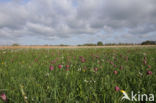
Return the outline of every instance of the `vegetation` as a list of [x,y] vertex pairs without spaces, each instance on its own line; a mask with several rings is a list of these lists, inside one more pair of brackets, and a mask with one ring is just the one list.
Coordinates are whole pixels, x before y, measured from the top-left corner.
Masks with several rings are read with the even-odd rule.
[[156,41],[145,41],[140,44],[144,45],[156,45]]
[[97,46],[103,46],[103,44],[100,40],[98,43],[97,41]]
[[[121,99],[123,95],[119,90],[124,89],[129,95],[132,90],[136,92],[140,91],[142,94],[145,93],[149,94],[150,93],[156,94],[156,80],[155,82],[156,74],[156,48],[113,48],[101,49],[103,48],[95,49],[85,49],[30,49],[0,50],[0,98],[1,98],[0,102],[5,101],[12,103],[77,103],[75,102],[82,103],[122,103]],[[124,103],[132,103],[127,100],[125,100]]]
[[104,43],[100,41],[98,42],[97,43],[97,44],[90,43],[79,45],[77,46],[116,46],[120,45],[118,46],[123,45],[156,45],[156,41],[145,41],[141,43],[136,44],[138,43],[110,43],[102,44]]
[[96,44],[91,43],[87,43],[82,45],[77,45],[80,46],[96,46]]
[[14,44],[11,45],[13,46],[19,46],[19,44],[18,43],[14,43]]

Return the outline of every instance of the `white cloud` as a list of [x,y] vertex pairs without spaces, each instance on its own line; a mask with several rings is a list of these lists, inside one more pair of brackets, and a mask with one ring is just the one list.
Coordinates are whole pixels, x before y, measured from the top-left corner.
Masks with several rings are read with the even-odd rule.
[[[132,35],[139,37],[142,35],[147,35],[145,36],[141,36],[147,39],[149,34],[149,40],[151,37],[150,33],[156,32],[156,2],[155,0],[77,0],[30,0],[29,2],[21,4],[21,0],[16,0],[15,2],[9,1],[11,2],[0,3],[0,34],[1,38],[0,39],[13,40],[26,36],[33,36],[37,38],[39,36],[49,39],[60,38],[66,38],[73,37],[77,35],[81,35],[84,34],[92,36],[93,35],[97,35],[98,32],[103,31],[109,34],[109,38],[111,36],[113,37],[116,32],[122,32],[128,30],[125,34]],[[156,36],[154,34],[153,36],[156,38]],[[130,36],[124,36],[128,38]],[[103,36],[106,37],[106,35]]]

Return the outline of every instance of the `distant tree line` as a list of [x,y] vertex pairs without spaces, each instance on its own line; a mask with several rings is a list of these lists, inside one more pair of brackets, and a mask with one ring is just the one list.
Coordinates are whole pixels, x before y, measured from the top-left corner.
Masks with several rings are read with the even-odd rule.
[[100,41],[95,44],[91,43],[81,44],[83,45],[77,45],[80,46],[107,46],[120,45],[135,45],[137,44],[129,43],[110,43],[102,44],[104,43]]
[[122,45],[156,45],[156,41],[152,41],[146,40],[148,41],[145,41],[141,43],[110,43],[102,44],[104,43],[100,41],[98,42],[96,43],[98,44],[88,43],[80,45],[77,46],[109,46]]
[[103,44],[100,40],[98,43],[97,41],[97,44],[92,43],[88,43],[80,45],[77,46],[103,46]]
[[156,45],[156,41],[150,41],[149,40],[142,42],[141,45]]
[[[96,43],[89,43],[78,45],[76,46],[109,46],[122,45],[156,45],[156,41],[152,41],[149,40],[145,41],[144,41],[141,43],[136,44],[138,43],[108,43],[104,44],[102,43],[104,42],[100,41],[95,44]],[[58,45],[50,45],[46,44],[43,46],[71,46],[69,45],[62,44]],[[15,44],[12,44],[12,46],[19,46],[21,45],[17,43],[13,43]]]

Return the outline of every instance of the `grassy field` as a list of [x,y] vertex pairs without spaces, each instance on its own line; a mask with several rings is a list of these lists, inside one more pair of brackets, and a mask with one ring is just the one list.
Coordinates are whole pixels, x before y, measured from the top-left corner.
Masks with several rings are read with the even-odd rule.
[[99,48],[65,49],[0,49],[0,94],[1,98],[0,103],[2,103],[5,101],[11,103],[133,103],[127,100],[121,101],[123,95],[119,90],[125,90],[129,96],[132,90],[137,93],[140,91],[140,94],[155,94],[155,100],[156,98],[156,47],[150,47],[142,48],[137,47],[133,48]]

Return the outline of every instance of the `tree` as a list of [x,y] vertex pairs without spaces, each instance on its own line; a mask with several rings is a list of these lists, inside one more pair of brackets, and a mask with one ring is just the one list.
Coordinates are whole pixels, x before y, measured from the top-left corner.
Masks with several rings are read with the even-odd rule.
[[156,45],[156,41],[150,41],[148,40],[141,43],[143,45]]
[[14,44],[11,45],[13,46],[19,46],[19,44],[18,43],[14,43]]
[[103,42],[99,41],[98,43],[97,41],[97,46],[102,46],[103,44]]

